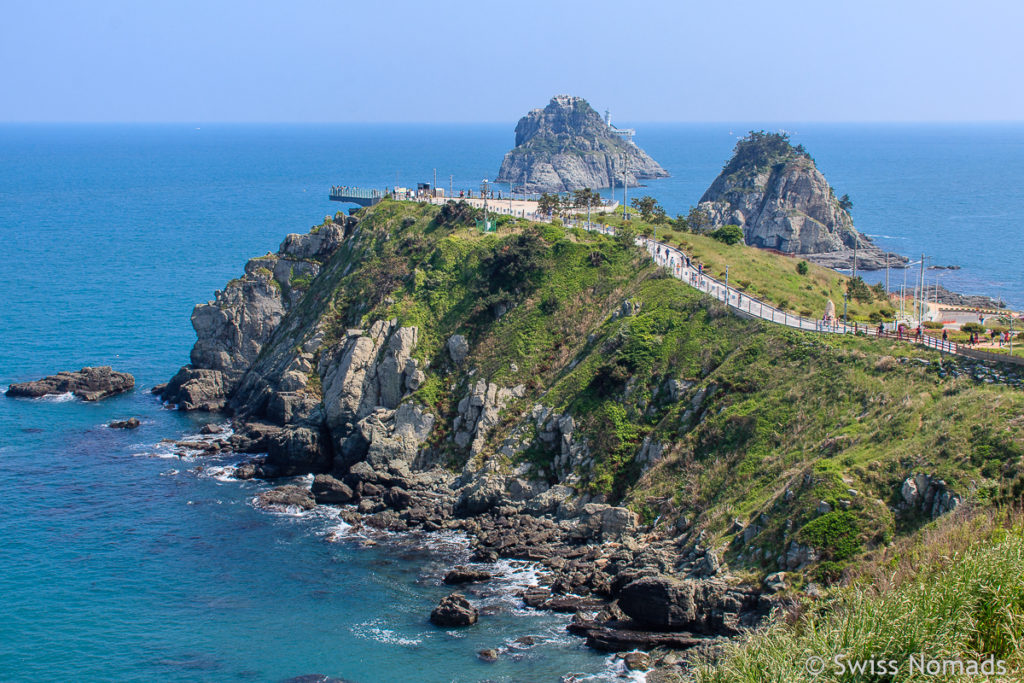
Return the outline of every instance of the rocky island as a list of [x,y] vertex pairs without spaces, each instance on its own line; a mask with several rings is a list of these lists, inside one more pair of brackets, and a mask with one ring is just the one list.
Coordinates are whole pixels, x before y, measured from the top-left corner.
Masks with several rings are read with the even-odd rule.
[[77,371],[65,371],[34,381],[12,384],[4,394],[11,397],[39,398],[44,396],[70,393],[85,401],[95,401],[132,390],[135,385],[135,379],[131,374],[114,371],[109,365],[108,366],[85,367]]
[[[443,599],[429,618],[444,628],[467,628],[489,617],[474,605],[473,585],[488,580],[499,557],[533,561],[542,569],[540,581],[520,596],[527,606],[575,614],[568,629],[602,651],[653,650],[653,657],[631,655],[631,666],[680,674],[689,660],[719,657],[730,638],[770,619],[773,609],[813,599],[897,539],[915,539],[923,528],[1024,486],[1016,464],[1024,453],[1024,396],[1005,387],[977,381],[931,351],[851,336],[819,344],[807,335],[730,315],[722,305],[664,274],[632,240],[510,219],[500,235],[477,232],[471,208],[386,200],[353,216],[338,215],[304,234],[287,235],[277,252],[250,260],[243,274],[192,313],[197,339],[189,364],[158,390],[164,400],[185,410],[223,410],[233,414],[234,432],[180,445],[191,454],[235,453],[234,477],[285,484],[260,493],[258,504],[306,509],[331,504],[349,524],[377,530],[461,531],[471,539],[472,559],[435,578],[461,588]],[[313,474],[311,485],[275,479]]]
[[668,173],[646,153],[604,120],[584,98],[558,94],[545,108],[532,110],[518,122],[515,131],[515,147],[505,155],[496,180],[521,187],[530,192],[561,192],[587,188],[596,189],[620,186],[625,182],[634,187],[645,179],[668,177]]
[[846,197],[838,197],[803,146],[792,146],[786,133],[752,132],[737,143],[732,157],[702,197],[698,207],[709,217],[711,230],[729,224],[741,226],[747,245],[801,255],[810,260],[832,268],[852,268],[856,245],[857,269],[872,270],[889,267],[902,267],[909,259],[896,253],[885,253],[855,229],[849,210],[852,205]]

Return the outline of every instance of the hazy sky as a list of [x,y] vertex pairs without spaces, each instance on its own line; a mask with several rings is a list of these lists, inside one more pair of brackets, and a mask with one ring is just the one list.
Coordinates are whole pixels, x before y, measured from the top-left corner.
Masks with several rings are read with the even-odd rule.
[[559,1],[469,2],[308,0],[233,2],[212,0],[55,2],[2,0],[0,20],[0,121],[452,121],[511,122],[557,93],[579,94],[620,121],[965,121],[1023,120],[1024,4],[1021,0],[845,0],[564,2]]

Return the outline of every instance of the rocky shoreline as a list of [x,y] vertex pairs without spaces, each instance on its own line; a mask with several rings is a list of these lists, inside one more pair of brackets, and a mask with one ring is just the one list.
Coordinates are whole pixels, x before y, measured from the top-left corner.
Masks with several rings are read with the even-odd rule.
[[[414,472],[402,464],[377,470],[360,461],[339,477],[318,473],[308,487],[289,483],[263,491],[258,497],[259,505],[307,511],[319,506],[334,506],[339,517],[353,528],[384,532],[460,532],[470,539],[470,564],[455,564],[438,580],[454,589],[429,616],[432,623],[447,628],[469,626],[485,618],[458,588],[463,584],[491,581],[494,572],[487,569],[503,558],[536,563],[539,581],[518,594],[524,606],[574,615],[566,631],[585,639],[589,647],[604,652],[649,652],[651,657],[631,659],[632,666],[660,666],[664,673],[682,672],[688,660],[685,651],[707,655],[729,638],[759,624],[782,599],[774,594],[785,586],[743,586],[722,564],[717,551],[701,543],[702,533],[667,537],[642,524],[633,511],[601,502],[585,502],[568,487],[553,487],[536,500],[525,501],[504,489],[459,486],[460,477],[440,468]],[[238,423],[230,436],[211,435],[172,442],[178,455],[187,456],[230,455],[259,450],[265,445],[266,431]],[[243,481],[264,473],[268,457],[257,455],[237,462],[232,477]]]
[[[388,532],[460,532],[470,538],[471,562],[454,563],[441,575],[457,594],[438,607],[437,621],[471,623],[475,606],[458,587],[485,579],[489,566],[502,558],[537,563],[540,580],[521,595],[526,606],[574,615],[570,630],[598,650],[658,652],[653,661],[678,671],[693,653],[705,654],[762,620],[791,595],[786,574],[813,566],[824,557],[796,532],[813,519],[874,503],[847,486],[843,498],[826,503],[810,470],[791,479],[769,508],[715,536],[671,495],[650,496],[628,509],[621,488],[599,481],[595,465],[610,447],[590,423],[586,401],[550,400],[549,389],[584,361],[590,363],[584,389],[610,406],[633,405],[638,419],[670,419],[675,426],[669,435],[637,430],[622,450],[636,481],[658,466],[677,440],[715,419],[715,408],[731,390],[713,375],[711,358],[698,373],[666,365],[637,397],[632,365],[607,365],[609,357],[642,360],[644,349],[632,346],[628,331],[649,307],[610,291],[579,322],[578,307],[596,288],[586,287],[571,302],[541,301],[536,309],[550,318],[563,306],[561,336],[530,359],[493,354],[494,334],[517,335],[495,323],[526,300],[524,279],[496,289],[550,250],[526,235],[514,235],[470,261],[471,272],[446,267],[454,251],[470,247],[445,227],[446,214],[432,207],[387,202],[360,215],[328,220],[305,235],[288,234],[277,252],[248,261],[245,273],[192,312],[197,338],[189,364],[153,391],[170,407],[231,415],[231,432],[208,426],[202,436],[173,443],[179,454],[237,457],[232,476],[278,483],[289,477],[310,477],[305,484],[286,483],[259,494],[260,505],[302,510],[330,505],[351,526]],[[411,314],[403,304],[428,307],[434,298],[448,296],[458,277],[481,283],[444,322]],[[581,247],[578,267],[595,271],[610,257],[635,258],[615,245]],[[726,556],[772,568],[768,578],[740,581],[725,564]],[[956,493],[930,483],[927,490],[947,501],[927,514],[948,512]],[[761,534],[765,525],[785,514],[791,517],[778,535]],[[719,316],[695,301],[687,315]],[[731,318],[717,325],[741,324]]]

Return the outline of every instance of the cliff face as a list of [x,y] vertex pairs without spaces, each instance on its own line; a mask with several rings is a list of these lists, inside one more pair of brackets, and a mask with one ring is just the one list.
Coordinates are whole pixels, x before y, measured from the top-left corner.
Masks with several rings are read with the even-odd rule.
[[[283,490],[266,499],[357,505],[343,510],[347,520],[396,530],[458,528],[477,534],[480,556],[553,558],[560,592],[611,594],[612,576],[650,570],[703,578],[721,571],[720,558],[756,570],[799,570],[833,553],[815,532],[829,513],[850,530],[850,542],[863,550],[895,528],[913,528],[925,501],[910,497],[906,510],[888,505],[907,478],[935,465],[936,452],[966,452],[972,439],[996,439],[1001,453],[1024,453],[1024,427],[1014,421],[1024,410],[1024,398],[982,385],[976,388],[935,364],[899,363],[864,339],[832,339],[827,343],[741,319],[662,272],[628,242],[551,226],[506,225],[507,235],[482,235],[472,227],[472,212],[388,200],[359,214],[285,239],[277,253],[249,261],[244,274],[193,313],[197,339],[191,363],[162,388],[162,398],[184,409],[224,409],[234,414],[234,433],[218,449],[255,455],[238,465],[239,478],[316,474],[312,491]],[[969,482],[999,488],[968,460],[942,461],[942,505],[927,514],[941,514],[968,492]],[[608,563],[577,555],[585,567],[565,563],[566,546],[616,541],[598,552]],[[852,466],[881,441],[870,475]],[[836,425],[857,424],[859,432],[836,436]],[[986,470],[995,479],[1010,471],[999,462]],[[956,391],[935,391],[936,383],[955,383]],[[913,396],[906,411],[891,411]],[[991,410],[962,413],[980,404]],[[817,470],[823,456],[834,464]]]
[[[787,136],[780,134],[752,133],[737,144],[733,157],[701,198],[699,207],[709,215],[712,229],[729,223],[743,227],[745,242],[749,245],[808,256],[815,260],[815,256],[839,252],[828,258],[828,266],[845,267],[857,243],[859,268],[884,267],[885,254],[855,229],[851,217],[809,155],[800,147],[790,146]],[[894,254],[889,258],[893,266],[904,263],[907,259]]]
[[506,154],[496,180],[526,187],[529,191],[558,192],[587,188],[596,189],[622,185],[623,173],[631,186],[643,179],[667,177],[668,173],[640,148],[616,135],[596,111],[583,98],[561,95],[553,98],[545,108],[532,110],[517,123],[515,148]]

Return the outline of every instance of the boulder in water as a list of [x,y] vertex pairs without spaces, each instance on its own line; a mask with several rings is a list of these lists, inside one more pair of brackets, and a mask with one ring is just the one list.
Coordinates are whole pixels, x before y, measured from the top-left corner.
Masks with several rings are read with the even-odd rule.
[[134,378],[131,374],[114,371],[108,366],[85,367],[78,371],[71,372],[66,371],[34,381],[12,384],[6,392],[6,396],[36,398],[48,395],[64,394],[69,392],[85,401],[96,401],[114,395],[132,390],[136,384]]
[[441,600],[437,607],[431,612],[430,621],[440,627],[461,627],[474,624],[478,621],[479,611],[469,601],[465,596],[459,593],[452,593]]

